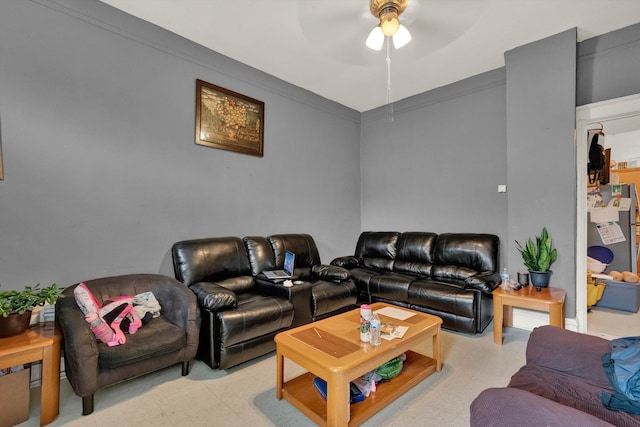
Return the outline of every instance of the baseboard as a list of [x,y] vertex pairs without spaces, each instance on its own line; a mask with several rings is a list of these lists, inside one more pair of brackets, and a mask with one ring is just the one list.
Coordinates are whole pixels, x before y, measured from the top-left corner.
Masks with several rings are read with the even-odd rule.
[[[548,325],[549,323],[549,317],[548,313],[514,307],[513,310],[513,327],[530,331],[539,326]],[[578,331],[576,318],[565,318],[565,329],[574,331]]]
[[[41,361],[31,363],[31,369],[30,386],[31,388],[40,387],[41,383],[41,372],[42,368]],[[66,379],[66,376],[64,362],[64,357],[61,357],[60,378],[62,380]]]

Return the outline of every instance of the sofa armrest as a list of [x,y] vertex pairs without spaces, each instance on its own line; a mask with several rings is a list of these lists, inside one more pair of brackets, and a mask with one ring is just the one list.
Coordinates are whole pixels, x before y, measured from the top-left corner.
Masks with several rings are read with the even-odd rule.
[[489,271],[487,272],[481,272],[469,277],[465,281],[465,288],[471,288],[476,289],[482,292],[489,294],[500,285],[500,276],[498,273]]
[[237,297],[234,292],[216,283],[210,282],[198,282],[188,287],[196,294],[199,306],[207,309],[211,311],[218,311],[229,308],[233,308],[237,306]]
[[340,282],[348,280],[351,276],[350,272],[345,268],[335,265],[317,264],[312,267],[312,277],[319,279],[332,281],[336,282]]
[[341,267],[345,268],[350,270],[351,269],[359,267],[359,263],[358,259],[354,256],[343,256],[341,257],[335,258],[335,259],[331,261],[330,265]]
[[602,365],[601,357],[605,353],[610,351],[609,341],[599,337],[575,332],[549,325],[534,328],[529,337],[526,350],[526,360],[528,364],[541,366],[565,373],[579,378],[588,383],[607,389],[611,387]]
[[547,426],[576,426],[611,427],[612,425],[600,419],[572,407],[566,406],[557,402],[523,390],[512,388],[490,388],[481,392],[471,404],[470,409],[470,427],[478,427]]

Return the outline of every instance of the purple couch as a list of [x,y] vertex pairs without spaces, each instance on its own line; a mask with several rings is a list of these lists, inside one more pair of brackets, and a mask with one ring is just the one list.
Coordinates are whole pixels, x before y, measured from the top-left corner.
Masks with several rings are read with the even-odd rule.
[[513,375],[507,388],[491,388],[483,391],[471,404],[471,427],[506,426],[561,426],[565,427],[602,426],[640,426],[640,416],[607,409],[600,403],[599,392],[615,393],[606,376],[602,365],[601,356],[610,350],[608,341],[599,337],[582,334],[551,326],[545,326],[533,329],[528,342],[526,352],[526,365]]

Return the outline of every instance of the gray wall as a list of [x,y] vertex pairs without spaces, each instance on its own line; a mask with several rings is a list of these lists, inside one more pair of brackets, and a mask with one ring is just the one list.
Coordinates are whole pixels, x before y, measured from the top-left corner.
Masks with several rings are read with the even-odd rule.
[[[359,166],[360,114],[194,44],[96,1],[79,0],[33,1],[13,0],[0,2],[0,114],[5,180],[0,182],[0,283],[3,289],[20,288],[28,284],[56,282],[62,286],[100,276],[138,272],[160,272],[173,275],[168,252],[173,241],[212,236],[305,232],[315,236],[323,261],[353,250],[360,230],[360,177]],[[199,78],[265,102],[265,154],[262,158],[194,145],[195,80]]]
[[[506,67],[398,102],[394,107],[394,122],[386,121],[386,107],[363,113],[361,152],[362,184],[362,229],[425,230],[440,232],[484,232],[497,234],[501,240],[501,265],[508,267],[512,276],[524,267],[514,245],[514,239],[524,240],[547,226],[561,255],[554,267],[553,286],[564,288],[568,294],[566,312],[571,317],[575,311],[575,263],[576,197],[575,184],[576,168],[573,139],[575,116],[576,29],[512,50],[506,54]],[[507,193],[497,193],[498,184],[507,184]]]
[[[455,231],[486,231],[499,235],[502,242],[501,264],[508,267],[512,275],[524,268],[513,242],[538,234],[544,224],[548,227],[561,254],[554,268],[553,285],[567,290],[566,315],[575,316],[576,155],[573,135],[576,105],[640,93],[640,24],[582,42],[576,45],[575,29],[507,52],[505,69],[490,72],[397,102],[395,106],[395,122],[385,122],[387,109],[382,108],[363,113],[361,151],[362,187],[362,229],[373,229]],[[497,184],[507,184],[508,193],[497,194]],[[544,161],[545,167],[536,166],[536,161]]]
[[[513,273],[523,267],[512,242],[536,232],[540,225],[548,224],[562,253],[553,276],[568,290],[567,316],[574,314],[575,291],[571,291],[575,235],[575,150],[557,142],[574,123],[567,108],[564,88],[558,93],[562,118],[556,118],[536,91],[547,86],[554,88],[556,71],[561,75],[567,89],[571,31],[509,52],[511,65],[395,103],[394,122],[385,122],[385,108],[359,114],[187,41],[93,0],[9,0],[0,2],[0,135],[3,145],[5,180],[0,182],[0,282],[4,288],[17,288],[38,282],[67,284],[98,276],[135,272],[170,272],[167,250],[175,240],[207,236],[309,232],[317,241],[324,261],[352,251],[360,230],[373,229],[453,231],[487,231],[503,239],[501,260]],[[194,145],[195,81],[196,77],[266,102],[265,155],[264,159]],[[640,25],[578,43],[576,103],[582,104],[640,92]],[[529,142],[539,144],[536,134],[554,135],[533,158],[548,159],[563,171],[545,178],[543,187],[527,185],[522,165],[530,172],[529,153],[518,137],[520,131]],[[507,103],[507,86],[523,90],[530,85],[537,106],[530,109],[532,127],[508,121],[514,99]],[[292,176],[292,196],[283,192],[282,180]],[[553,218],[548,207],[559,203],[563,210]],[[515,67],[540,67],[541,76]],[[508,184],[507,194],[496,193],[498,184]],[[531,65],[515,58],[532,54]],[[537,209],[522,210],[533,202]]]
[[504,69],[498,69],[398,102],[394,106],[394,121],[389,123],[385,107],[363,113],[362,122],[361,162],[362,176],[362,230],[428,231],[439,232],[486,232],[505,237],[507,213],[507,194],[497,192],[497,185],[506,184],[505,87]]
[[506,95],[507,117],[507,161],[509,192],[508,205],[508,216],[507,263],[511,271],[524,269],[521,256],[515,248],[514,240],[525,243],[528,238],[539,234],[545,225],[559,254],[558,260],[552,267],[551,286],[565,289],[568,295],[565,312],[571,318],[575,312],[576,168],[574,135],[575,121],[576,67],[576,28],[512,50],[504,54],[507,73]]
[[578,44],[577,77],[577,95],[576,102],[578,106],[640,93],[640,23],[584,41]]

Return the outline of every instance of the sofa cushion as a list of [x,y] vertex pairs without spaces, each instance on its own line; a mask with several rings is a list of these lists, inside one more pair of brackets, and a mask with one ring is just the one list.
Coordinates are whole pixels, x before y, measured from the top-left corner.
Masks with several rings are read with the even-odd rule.
[[408,300],[410,304],[427,307],[431,309],[436,310],[453,313],[457,315],[470,318],[474,318],[477,314],[476,301],[476,296],[473,291],[467,290],[460,284],[445,283],[429,279],[417,280],[411,283],[408,290]]
[[463,280],[479,272],[493,272],[497,271],[499,240],[497,236],[489,234],[465,233],[444,233],[437,236],[435,251],[435,265],[432,271],[432,277],[451,277]]
[[371,297],[376,298],[381,298],[403,303],[409,303],[409,298],[408,293],[410,285],[413,281],[417,279],[417,276],[405,273],[390,272],[371,277],[369,284],[369,292]]
[[98,364],[101,369],[113,369],[139,362],[145,360],[155,358],[161,355],[171,353],[183,348],[186,344],[186,334],[184,330],[161,317],[154,318],[135,333],[126,335],[126,341],[123,345],[110,347],[102,343],[98,344],[99,353],[98,358]]
[[220,324],[220,335],[219,339],[226,347],[289,327],[292,323],[294,312],[293,304],[289,301],[281,298],[257,295],[251,293],[238,295],[238,305],[236,309],[218,312],[217,316]]
[[291,252],[295,254],[295,262],[294,275],[301,279],[306,279],[311,277],[311,270],[314,265],[321,263],[318,250],[314,240],[309,234],[277,234],[266,237],[271,244],[275,259],[276,268],[282,268],[284,264],[284,256],[287,251]]
[[601,356],[610,351],[610,341],[600,337],[576,332],[561,328],[548,325],[533,328],[528,340],[526,352],[526,362],[578,377],[587,382],[603,388],[612,387],[602,367]]
[[172,248],[174,271],[176,278],[187,286],[199,282],[215,282],[240,276],[251,276],[251,268],[246,250],[243,241],[237,237],[219,237],[184,241],[175,243]]
[[355,256],[358,258],[361,267],[377,269],[389,271],[393,271],[393,263],[396,256],[396,246],[400,233],[396,232],[362,232],[356,246]]
[[437,234],[428,232],[405,232],[400,235],[397,242],[396,256],[393,268],[397,272],[405,272],[428,276],[431,275],[431,271],[433,263],[433,255]]
[[249,236],[242,238],[247,251],[251,267],[252,275],[256,276],[266,270],[269,271],[277,269],[274,255],[272,247],[268,240],[264,237],[260,236]]

